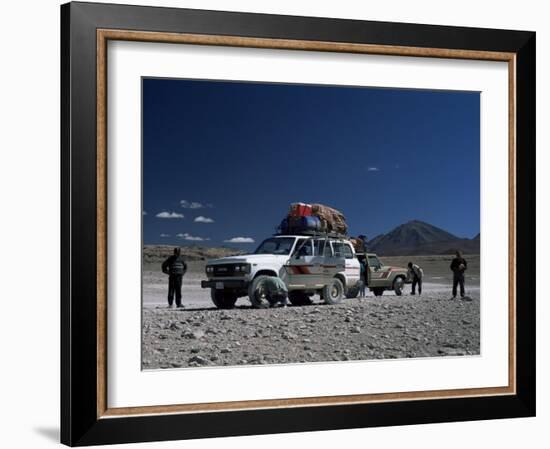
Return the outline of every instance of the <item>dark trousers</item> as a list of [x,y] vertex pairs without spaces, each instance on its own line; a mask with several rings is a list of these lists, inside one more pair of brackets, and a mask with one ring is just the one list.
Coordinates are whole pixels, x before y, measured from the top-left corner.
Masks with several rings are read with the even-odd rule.
[[360,283],[359,288],[359,296],[361,297],[365,297],[366,293],[366,284],[364,280],[360,280],[359,283]]
[[418,294],[421,295],[422,291],[422,280],[416,276],[415,275],[412,281],[412,292],[410,292],[414,295],[416,291],[416,287],[418,284]]
[[168,304],[171,306],[174,300],[174,296],[175,294],[176,305],[179,306],[181,305],[182,293],[181,294],[182,285],[182,281],[183,275],[169,275],[168,301]]
[[452,293],[453,297],[456,297],[457,293],[457,285],[460,285],[460,293],[461,297],[465,297],[465,292],[464,281],[465,281],[463,273],[454,273],[453,280],[453,286]]

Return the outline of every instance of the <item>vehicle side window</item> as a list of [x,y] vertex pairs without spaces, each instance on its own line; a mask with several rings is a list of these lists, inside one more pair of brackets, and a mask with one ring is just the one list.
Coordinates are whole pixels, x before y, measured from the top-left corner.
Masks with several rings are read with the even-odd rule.
[[296,255],[298,251],[302,245],[303,243],[306,239],[297,239],[294,248],[293,247],[292,255]]
[[318,256],[329,257],[332,255],[330,244],[327,240],[323,239],[319,240],[315,240],[314,243],[314,255]]
[[312,241],[308,240],[304,242],[304,239],[301,239],[297,244],[296,248],[297,248],[295,255],[299,257],[307,256],[311,256],[313,254]]
[[345,246],[340,242],[332,242],[332,245],[335,258],[336,257],[344,257],[344,250],[343,246]]
[[368,263],[369,267],[378,269],[379,268],[381,267],[381,263],[380,262],[376,256],[369,256],[368,259]]
[[354,257],[353,252],[350,246],[346,244],[344,244],[343,247],[343,253],[345,258],[348,259],[353,259]]

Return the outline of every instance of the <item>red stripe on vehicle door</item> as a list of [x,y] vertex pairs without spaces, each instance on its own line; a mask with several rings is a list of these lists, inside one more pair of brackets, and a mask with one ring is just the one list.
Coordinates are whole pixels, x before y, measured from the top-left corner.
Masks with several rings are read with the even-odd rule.
[[309,266],[291,266],[291,268],[293,272],[293,274],[311,274],[308,268],[307,267]]

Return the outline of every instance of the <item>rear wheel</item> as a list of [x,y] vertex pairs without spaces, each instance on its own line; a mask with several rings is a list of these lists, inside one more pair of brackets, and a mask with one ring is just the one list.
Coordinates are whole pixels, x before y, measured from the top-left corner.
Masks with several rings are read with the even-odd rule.
[[375,296],[382,296],[384,291],[384,288],[373,288],[372,290]]
[[289,293],[289,300],[292,305],[297,306],[304,306],[311,305],[312,301],[310,297],[305,293],[300,291],[292,291],[290,292]]
[[323,289],[323,297],[326,303],[331,304],[337,304],[341,302],[344,296],[344,287],[342,283],[338,278],[334,278],[330,284],[326,285]]
[[234,307],[237,300],[238,299],[236,294],[228,291],[222,290],[211,289],[211,297],[212,301],[216,306],[217,308],[222,309],[231,309]]
[[401,277],[397,277],[394,281],[393,287],[394,291],[397,296],[401,296],[403,292],[405,284],[404,279]]
[[249,288],[248,292],[251,303],[254,308],[268,308],[271,304],[271,299],[269,294],[265,285],[266,281],[271,276],[264,275],[260,275],[254,279]]

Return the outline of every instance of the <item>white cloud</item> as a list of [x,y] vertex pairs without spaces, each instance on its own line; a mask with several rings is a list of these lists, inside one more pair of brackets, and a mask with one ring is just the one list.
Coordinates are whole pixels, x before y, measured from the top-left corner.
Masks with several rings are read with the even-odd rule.
[[185,215],[174,212],[163,211],[157,214],[156,213],[156,217],[161,218],[166,218],[170,219],[179,218],[184,218],[184,216]]
[[208,207],[206,204],[206,206],[199,202],[192,202],[185,200],[181,200],[180,203],[181,207],[191,209],[198,209]]
[[233,237],[233,238],[226,240],[224,240],[224,242],[231,243],[254,243],[254,239],[253,239],[249,237]]
[[197,236],[193,236],[188,233],[180,233],[176,235],[179,238],[189,241],[205,241],[210,240],[209,238],[205,238]]
[[202,216],[199,216],[194,219],[194,222],[201,223],[212,223],[215,221],[211,218],[210,218]]
[[372,172],[377,172],[381,170],[377,167],[369,167],[368,166],[367,171]]
[[160,235],[161,238],[166,238],[170,237],[170,234],[166,234],[162,233]]

